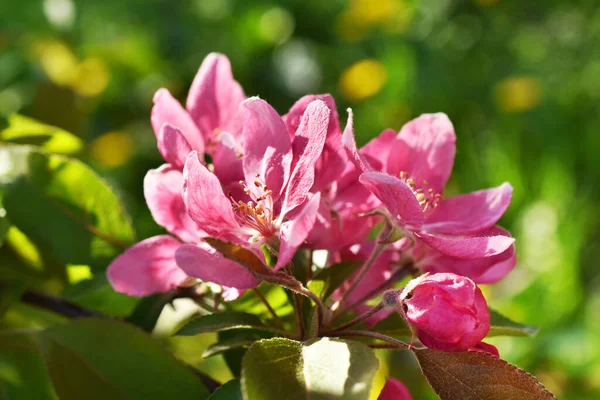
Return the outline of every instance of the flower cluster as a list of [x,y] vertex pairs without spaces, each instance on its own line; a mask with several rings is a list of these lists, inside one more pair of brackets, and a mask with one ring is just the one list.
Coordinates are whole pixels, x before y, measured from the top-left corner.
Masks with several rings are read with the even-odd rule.
[[[508,182],[494,188],[446,198],[443,191],[453,166],[456,139],[452,123],[445,114],[425,114],[407,123],[398,133],[387,129],[360,149],[355,143],[352,110],[342,131],[334,99],[329,95],[308,95],[297,101],[283,117],[265,101],[257,97],[248,98],[233,77],[229,61],[224,55],[212,54],[205,59],[191,87],[185,108],[164,88],[155,94],[151,120],[165,165],[148,172],[144,181],[144,193],[153,218],[171,234],[149,238],[133,246],[112,263],[107,274],[116,291],[140,297],[201,281],[222,285],[225,301],[235,300],[244,290],[256,287],[262,281],[252,270],[215,250],[209,238],[231,243],[251,252],[272,271],[288,270],[298,249],[327,250],[327,266],[344,261],[364,261],[363,267],[335,292],[329,310],[351,309],[360,314],[368,309],[365,302],[392,288],[408,275],[416,277],[403,290],[385,293],[389,307],[366,321],[372,325],[395,310],[412,326],[422,345],[446,351],[480,350],[495,352],[482,341],[490,329],[487,304],[476,284],[497,282],[515,266],[514,238],[496,224],[511,202],[512,189]],[[374,240],[370,234],[378,229],[380,234]]]

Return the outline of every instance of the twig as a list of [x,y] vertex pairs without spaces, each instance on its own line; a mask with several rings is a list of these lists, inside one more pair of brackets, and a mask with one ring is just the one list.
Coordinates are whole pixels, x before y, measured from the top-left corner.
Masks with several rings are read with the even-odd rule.
[[344,331],[340,331],[328,332],[324,334],[324,336],[333,337],[346,336],[367,337],[376,339],[384,341],[394,345],[399,348],[410,349],[410,345],[404,342],[390,337],[376,332],[364,331],[360,331],[346,330]]
[[86,309],[68,301],[60,299],[35,291],[25,291],[21,296],[21,300],[23,303],[38,307],[55,313],[70,318],[96,317],[101,318],[110,318],[100,314]]
[[382,303],[380,303],[375,306],[365,313],[357,317],[350,321],[335,328],[334,328],[332,332],[340,331],[352,326],[353,326],[367,319],[384,308],[385,305]]

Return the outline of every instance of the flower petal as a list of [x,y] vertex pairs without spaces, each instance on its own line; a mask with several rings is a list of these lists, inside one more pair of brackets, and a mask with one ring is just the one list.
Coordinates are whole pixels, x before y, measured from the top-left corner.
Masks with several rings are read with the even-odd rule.
[[471,234],[488,228],[494,225],[500,218],[508,207],[512,197],[512,187],[509,183],[505,183],[498,187],[474,192],[469,194],[457,196],[442,200],[433,213],[427,220],[422,229],[426,232],[448,234]]
[[151,114],[151,122],[157,137],[160,141],[160,131],[164,124],[168,124],[179,129],[193,150],[197,150],[201,155],[204,151],[204,139],[197,127],[186,110],[181,105],[170,93],[167,89],[162,88],[158,90],[154,96],[154,105]]
[[438,234],[431,234],[424,232],[416,232],[415,235],[431,247],[436,249],[445,254],[456,258],[467,259],[476,259],[498,255],[506,251],[514,243],[515,239],[501,234],[491,233],[483,233],[472,236],[450,236]]
[[378,136],[369,142],[359,151],[362,157],[367,160],[374,170],[381,171],[385,171],[390,152],[396,140],[397,134],[396,132],[390,129],[386,129]]
[[195,242],[200,238],[207,235],[195,225],[197,224],[189,217],[182,197],[183,179],[183,175],[181,171],[168,164],[166,164],[157,169],[148,171],[144,179],[144,194],[148,206],[155,221],[165,229],[185,242]]
[[[292,158],[292,150],[289,136],[286,127],[278,113],[266,102],[256,97],[245,100],[240,106],[240,111],[244,122],[243,133],[244,152],[243,164],[246,180],[249,184],[255,181],[257,176],[272,190],[274,200],[278,199],[289,178]],[[252,191],[255,185],[249,185]]]
[[346,151],[348,157],[358,170],[365,172],[374,170],[368,162],[361,155],[358,150],[354,135],[353,118],[353,112],[349,107],[347,110],[348,114],[348,118],[347,123],[342,135],[342,143]]
[[320,202],[320,193],[317,193],[305,204],[300,212],[291,220],[284,222],[280,229],[280,246],[277,263],[275,267],[275,271],[286,265],[292,258],[298,248],[303,243],[314,226]]
[[389,153],[387,172],[396,176],[402,171],[407,172],[408,176],[414,178],[419,188],[423,181],[427,181],[427,187],[432,189],[436,192],[441,193],[451,173],[455,154],[455,135],[453,125],[444,113],[424,114],[404,125],[398,136],[397,142]]
[[308,106],[296,133],[292,145],[294,157],[294,166],[287,186],[282,208],[281,213],[285,215],[287,212],[304,203],[311,188],[314,182],[315,170],[315,164],[322,152],[326,137],[330,111],[325,103],[320,100],[316,100]]
[[230,234],[228,228],[236,228],[239,226],[235,219],[230,200],[224,194],[219,179],[203,165],[199,161],[197,153],[194,150],[188,157],[183,173],[183,199],[191,218],[204,230],[212,236],[223,238]]
[[233,77],[229,60],[224,54],[210,53],[204,60],[190,88],[187,100],[186,107],[192,118],[199,128],[206,140],[210,139],[217,129],[229,132],[237,137],[241,132],[241,121],[238,117],[238,106],[246,97],[241,86]]
[[359,177],[359,181],[376,196],[378,197],[388,210],[393,218],[396,218],[401,225],[406,225],[410,227],[420,227],[424,220],[424,213],[411,188],[399,179],[384,173],[376,172],[366,172]]
[[389,377],[386,381],[385,385],[383,389],[379,395],[378,400],[413,400],[412,396],[406,387],[398,380],[394,378]]
[[115,291],[133,296],[145,296],[155,293],[167,292],[183,283],[187,278],[187,274],[176,265],[175,258],[175,251],[181,246],[180,242],[168,235],[162,235],[149,238],[136,244],[128,249],[111,263],[107,271],[108,279]]
[[239,289],[246,289],[255,287],[261,282],[256,279],[241,265],[224,257],[223,255],[205,243],[197,245],[184,245],[179,248],[176,253],[176,260],[179,267],[189,275],[200,279],[204,281],[211,282],[232,288]]
[[192,149],[180,130],[166,123],[161,129],[157,138],[158,149],[165,161],[181,171],[183,169],[187,156]]
[[214,168],[214,173],[219,179],[226,193],[228,193],[226,189],[232,185],[236,185],[241,189],[239,182],[240,180],[244,180],[244,176],[241,157],[238,157],[242,150],[238,145],[234,137],[229,132],[222,132],[216,145],[216,150],[213,155],[212,160]]

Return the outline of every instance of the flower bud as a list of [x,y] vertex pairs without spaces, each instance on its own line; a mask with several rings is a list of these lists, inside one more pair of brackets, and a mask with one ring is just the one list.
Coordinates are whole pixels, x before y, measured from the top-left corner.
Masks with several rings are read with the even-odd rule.
[[423,344],[430,348],[447,351],[465,351],[478,345],[490,330],[490,315],[485,299],[480,290],[473,281],[465,277],[449,273],[438,273],[420,277],[409,283],[403,292],[400,299],[405,319],[416,329],[418,337]]

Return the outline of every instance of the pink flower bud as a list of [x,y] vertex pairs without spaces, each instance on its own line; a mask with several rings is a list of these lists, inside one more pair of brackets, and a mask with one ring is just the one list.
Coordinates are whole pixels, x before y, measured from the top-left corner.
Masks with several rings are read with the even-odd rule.
[[417,336],[424,345],[430,348],[447,351],[465,351],[478,345],[490,330],[490,315],[485,299],[480,290],[473,281],[465,277],[449,273],[438,273],[430,275],[424,275],[410,282],[403,292],[400,299],[405,318],[417,331]]

